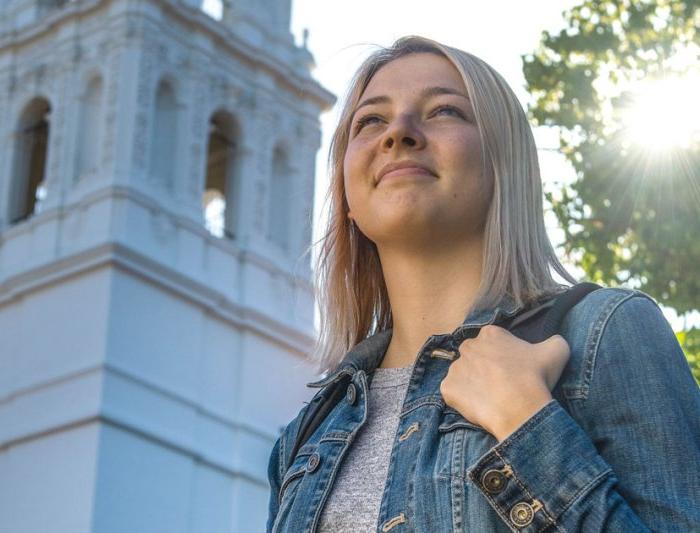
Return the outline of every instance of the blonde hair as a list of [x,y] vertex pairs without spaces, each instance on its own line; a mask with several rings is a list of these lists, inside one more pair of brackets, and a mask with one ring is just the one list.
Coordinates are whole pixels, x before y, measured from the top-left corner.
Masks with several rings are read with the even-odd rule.
[[527,118],[515,95],[504,79],[490,66],[473,55],[423,37],[407,36],[371,54],[362,64],[352,79],[331,144],[329,156],[330,184],[326,199],[329,204],[329,216],[315,271],[315,292],[320,311],[320,330],[312,356],[319,373],[330,372],[354,345],[369,336],[392,327],[392,312],[376,246],[349,219],[343,176],[343,160],[348,144],[352,114],[370,80],[378,70],[392,60],[414,53],[433,53],[447,58],[459,71],[471,100],[480,137],[485,171],[493,180],[493,194],[484,229],[484,248],[481,283],[472,310],[493,307],[507,294],[518,304],[525,304],[543,295],[561,290],[562,286],[553,279],[550,267],[570,283],[576,283],[557,259],[545,229],[543,213],[541,181],[535,143]]

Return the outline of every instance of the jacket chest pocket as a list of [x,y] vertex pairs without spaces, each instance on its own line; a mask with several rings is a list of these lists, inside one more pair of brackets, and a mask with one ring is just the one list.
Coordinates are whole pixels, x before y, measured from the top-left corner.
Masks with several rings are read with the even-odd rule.
[[497,443],[497,439],[482,427],[469,421],[453,408],[445,407],[438,429],[439,442],[438,451],[437,477],[444,479],[449,479],[457,477],[467,480],[466,472],[478,459]]
[[306,473],[314,470],[318,466],[319,458],[318,454],[316,450],[318,445],[317,443],[307,443],[302,446],[297,453],[293,462],[286,472],[281,483],[278,501],[283,504],[285,499],[292,498],[296,488],[300,485]]

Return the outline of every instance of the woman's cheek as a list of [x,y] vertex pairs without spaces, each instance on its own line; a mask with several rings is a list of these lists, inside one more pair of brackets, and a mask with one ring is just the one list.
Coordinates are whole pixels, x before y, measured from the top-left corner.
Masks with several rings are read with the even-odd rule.
[[371,183],[369,174],[370,162],[368,156],[361,151],[348,150],[344,159],[343,170],[345,185],[347,190],[364,182]]
[[357,163],[356,155],[353,147],[349,146],[346,152],[343,162],[343,173],[347,187],[349,181],[354,177],[355,171],[355,167]]

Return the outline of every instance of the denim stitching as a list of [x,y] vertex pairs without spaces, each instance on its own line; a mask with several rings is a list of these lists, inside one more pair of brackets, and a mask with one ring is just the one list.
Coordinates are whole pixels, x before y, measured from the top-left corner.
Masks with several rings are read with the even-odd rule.
[[590,383],[592,380],[599,349],[603,335],[607,326],[615,312],[622,304],[635,297],[643,296],[649,299],[649,297],[638,291],[630,292],[624,291],[618,298],[612,299],[608,302],[605,308],[599,315],[591,328],[593,331],[588,337],[585,351],[584,370],[584,381],[581,387],[582,399],[587,399],[590,389]]
[[[464,514],[464,506],[463,501],[466,491],[464,478],[460,475],[454,476],[452,470],[452,465],[447,469],[447,474],[437,473],[436,477],[448,482],[451,505],[453,528],[456,531],[461,531]],[[454,442],[457,431],[451,437],[452,444],[451,451],[448,455],[451,463],[456,455],[454,451],[455,446]],[[438,446],[443,446],[443,439],[440,439]],[[463,454],[463,447],[459,452]]]
[[438,427],[438,431],[441,433],[446,433],[451,431],[457,428],[462,428],[489,433],[482,427],[467,421],[455,421],[446,426],[440,425]]
[[[287,433],[286,431],[281,435],[280,442],[280,452],[277,459],[278,463],[278,475],[281,482],[286,472],[284,467],[287,463],[286,450],[286,437]],[[284,459],[284,462],[281,460]]]
[[552,399],[535,414],[514,432],[503,441],[494,446],[493,451],[497,456],[498,454],[497,448],[504,451],[516,441],[517,441],[516,434],[521,434],[529,431],[532,427],[537,425],[544,421],[556,413],[556,400]]
[[592,319],[588,330],[585,334],[581,367],[571,384],[563,383],[562,390],[564,397],[568,400],[579,400],[586,399],[588,392],[588,383],[590,380],[592,370],[589,368],[591,360],[595,358],[595,354],[591,355],[592,346],[595,342],[596,337],[601,322],[605,322],[607,314],[610,314],[610,309],[615,307],[620,300],[628,297],[633,294],[632,289],[607,288],[595,292],[582,300],[575,308],[579,305],[585,308],[586,302],[591,303],[589,297],[593,299],[596,295],[603,294],[608,297],[601,302],[601,307],[598,311],[597,315]]
[[444,408],[444,402],[436,400],[433,395],[415,400],[406,406],[404,410],[400,414],[400,419],[401,418],[417,409],[421,407],[428,406],[434,406],[440,408]]
[[617,306],[631,296],[627,294],[623,293],[615,298],[611,298],[605,305],[591,325],[590,331],[586,340],[586,347],[584,351],[585,356],[583,364],[583,382],[581,385],[581,392],[583,399],[587,398],[594,369],[599,345],[604,329]]
[[595,477],[588,484],[583,487],[576,493],[572,497],[567,505],[561,510],[560,516],[564,514],[576,501],[578,499],[587,493],[591,490],[602,481],[612,473],[613,473],[612,468],[608,468]]
[[[309,507],[316,510],[307,521],[305,531],[316,531],[322,512],[323,505],[329,496],[331,488],[334,485],[336,476],[339,470],[345,455],[348,451],[350,447],[349,440],[346,440],[336,457],[330,463],[332,466],[327,473],[321,472],[325,477],[320,478],[318,487],[324,489],[315,491],[314,497]],[[360,382],[365,381],[364,385],[366,386],[366,382],[364,376],[360,376]]]
[[278,497],[278,501],[281,502],[284,496],[288,489],[291,482],[296,479],[303,476],[306,470],[305,466],[298,469],[290,474],[283,482],[280,487]]
[[346,432],[329,432],[321,437],[320,442],[333,441],[348,442],[350,433]]

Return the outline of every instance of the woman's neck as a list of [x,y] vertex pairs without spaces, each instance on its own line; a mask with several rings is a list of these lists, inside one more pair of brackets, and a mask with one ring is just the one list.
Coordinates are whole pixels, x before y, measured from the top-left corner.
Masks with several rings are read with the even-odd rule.
[[394,249],[378,248],[392,312],[393,324],[392,338],[380,367],[387,368],[408,366],[413,363],[420,348],[430,335],[450,333],[463,322],[467,312],[471,309],[480,284],[482,263],[482,243],[480,239],[460,246],[452,246],[441,250],[433,248],[427,253],[418,254],[413,250],[409,252]]

